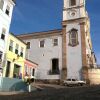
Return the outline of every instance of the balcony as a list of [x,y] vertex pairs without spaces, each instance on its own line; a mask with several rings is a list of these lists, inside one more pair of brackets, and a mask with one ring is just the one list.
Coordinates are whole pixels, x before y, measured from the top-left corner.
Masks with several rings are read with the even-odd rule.
[[48,73],[50,75],[59,75],[60,73],[60,71],[58,70],[49,70]]

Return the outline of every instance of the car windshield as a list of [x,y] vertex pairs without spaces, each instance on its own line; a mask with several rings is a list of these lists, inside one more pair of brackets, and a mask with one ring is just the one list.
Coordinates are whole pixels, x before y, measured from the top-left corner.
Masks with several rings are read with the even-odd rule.
[[71,81],[71,79],[67,79],[67,81]]
[[76,81],[76,79],[72,79],[72,81]]

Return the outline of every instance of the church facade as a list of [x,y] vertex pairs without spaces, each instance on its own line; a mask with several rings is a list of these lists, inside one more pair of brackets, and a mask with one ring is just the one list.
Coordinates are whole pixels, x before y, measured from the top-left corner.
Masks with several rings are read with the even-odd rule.
[[63,80],[67,78],[73,78],[81,80],[87,80],[88,82],[88,69],[91,68],[96,68],[96,58],[92,48],[92,45],[90,33],[90,22],[87,11],[86,12],[85,5],[85,0],[64,0],[63,7],[62,29],[60,30],[53,30],[44,32],[40,32],[25,34],[19,35],[17,36],[25,42],[27,43],[27,58],[31,60],[32,61],[36,61],[34,62],[38,63],[38,67],[36,72],[35,75],[37,79],[42,80]]

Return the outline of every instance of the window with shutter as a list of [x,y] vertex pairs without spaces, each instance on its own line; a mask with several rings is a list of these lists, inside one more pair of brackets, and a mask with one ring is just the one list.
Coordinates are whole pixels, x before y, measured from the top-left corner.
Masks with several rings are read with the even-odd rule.
[[74,47],[75,46],[79,44],[78,39],[78,33],[76,29],[72,29],[69,34],[69,45]]

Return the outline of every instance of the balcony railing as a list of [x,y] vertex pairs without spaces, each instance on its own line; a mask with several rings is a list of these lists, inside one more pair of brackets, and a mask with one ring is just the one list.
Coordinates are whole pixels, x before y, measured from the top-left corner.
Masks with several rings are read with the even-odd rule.
[[50,75],[56,75],[60,74],[60,71],[58,70],[49,70],[48,73]]

